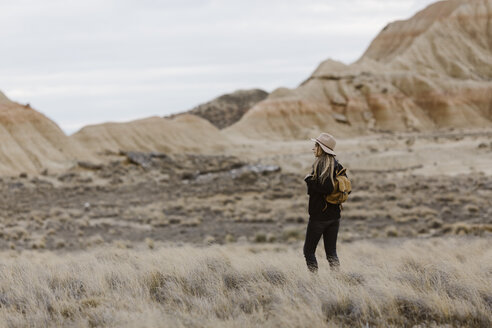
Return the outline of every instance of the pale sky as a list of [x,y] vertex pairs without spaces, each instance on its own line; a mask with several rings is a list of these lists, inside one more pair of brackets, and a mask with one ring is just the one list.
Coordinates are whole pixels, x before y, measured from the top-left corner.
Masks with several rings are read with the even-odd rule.
[[261,88],[269,92],[280,86],[294,88],[311,74],[320,62],[328,58],[350,63],[358,59],[379,31],[389,22],[408,18],[434,1],[428,0],[243,0],[42,0],[0,0],[0,89],[12,100],[30,105],[58,123],[68,135],[85,125],[113,121],[124,121],[156,115],[161,116],[187,110],[220,95],[238,89]]

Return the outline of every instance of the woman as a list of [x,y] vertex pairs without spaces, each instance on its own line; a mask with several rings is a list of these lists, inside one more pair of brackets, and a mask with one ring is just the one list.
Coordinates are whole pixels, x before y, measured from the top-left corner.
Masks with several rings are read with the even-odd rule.
[[303,250],[308,268],[311,272],[317,272],[318,264],[315,255],[316,247],[322,235],[324,244],[327,259],[332,269],[336,269],[340,266],[336,251],[336,244],[339,227],[340,217],[340,206],[326,202],[325,196],[333,192],[333,179],[336,172],[343,168],[335,158],[336,155],[334,151],[336,141],[333,136],[327,133],[322,133],[317,139],[310,139],[316,143],[313,149],[315,159],[311,174],[307,175],[304,180],[307,184],[309,197],[309,222],[307,227],[305,243]]

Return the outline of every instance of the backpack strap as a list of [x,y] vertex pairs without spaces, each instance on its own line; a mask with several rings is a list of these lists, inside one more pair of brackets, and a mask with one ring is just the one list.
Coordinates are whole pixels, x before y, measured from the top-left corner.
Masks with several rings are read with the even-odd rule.
[[337,172],[336,175],[336,176],[340,176],[346,174],[346,170],[348,169],[345,168],[343,168]]

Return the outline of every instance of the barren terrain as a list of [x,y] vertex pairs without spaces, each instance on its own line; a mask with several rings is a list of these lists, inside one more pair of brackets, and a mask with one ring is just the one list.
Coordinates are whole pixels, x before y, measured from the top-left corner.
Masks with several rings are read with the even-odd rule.
[[[169,155],[158,153],[111,153],[104,155],[106,164],[100,165],[81,162],[65,173],[34,176],[5,177],[0,179],[0,213],[2,228],[1,249],[80,249],[106,243],[121,243],[130,246],[135,242],[154,241],[189,243],[228,243],[240,240],[255,242],[291,242],[302,240],[307,219],[307,195],[303,179],[312,161],[311,142],[271,144],[272,152],[254,152],[255,143],[236,149],[235,156],[179,155]],[[362,239],[394,237],[427,237],[451,234],[468,234],[490,236],[492,229],[492,177],[490,173],[492,148],[489,131],[457,138],[449,132],[434,136],[412,135],[385,135],[353,138],[339,141],[339,158],[348,169],[353,182],[353,193],[344,207],[340,241],[347,242]]]
[[474,132],[447,130],[426,134],[392,133],[340,139],[336,149],[353,182],[353,192],[344,207],[338,244],[341,272],[330,272],[320,243],[318,250],[320,269],[318,277],[309,275],[302,254],[302,243],[307,222],[307,196],[303,178],[313,159],[311,142],[264,142],[242,139],[241,146],[228,149],[223,155],[174,154],[135,152],[99,153],[102,164],[81,161],[65,172],[44,172],[37,177],[27,174],[0,178],[1,269],[0,276],[0,327],[33,327],[58,326],[91,327],[239,327],[411,326],[416,325],[489,327],[492,321],[492,253],[492,215],[491,132],[487,130]]
[[[0,328],[41,327],[482,327],[492,327],[492,82],[492,0],[439,1],[409,19],[387,24],[359,60],[349,66],[327,58],[297,89],[278,88],[268,95],[257,91],[239,91],[199,106],[189,113],[171,118],[153,117],[122,123],[104,123],[85,127],[69,137],[53,121],[30,106],[11,101],[0,91]],[[335,135],[337,158],[348,170],[353,190],[343,210],[337,245],[341,268],[330,272],[321,241],[317,252],[321,268],[316,276],[307,270],[301,250],[308,220],[305,175],[311,171],[313,139],[322,131]]]

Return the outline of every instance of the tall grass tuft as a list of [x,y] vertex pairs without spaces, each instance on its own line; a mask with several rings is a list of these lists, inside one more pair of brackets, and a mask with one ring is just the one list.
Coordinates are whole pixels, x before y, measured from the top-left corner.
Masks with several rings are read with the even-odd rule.
[[100,248],[78,253],[56,253],[31,251],[22,253],[4,252],[0,258],[0,327],[54,327],[58,326],[83,327],[259,327],[401,326],[410,327],[416,325],[437,326],[442,325],[476,327],[492,327],[492,240],[488,238],[453,237],[444,239],[410,240],[391,239],[385,242],[356,242],[340,245],[341,271],[331,272],[319,249],[320,270],[315,276],[306,269],[300,243],[282,246],[266,244],[197,247],[191,246],[156,246],[152,250],[144,245],[137,249]]

